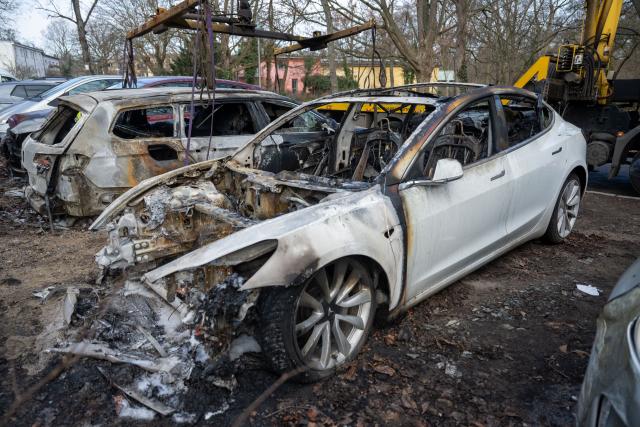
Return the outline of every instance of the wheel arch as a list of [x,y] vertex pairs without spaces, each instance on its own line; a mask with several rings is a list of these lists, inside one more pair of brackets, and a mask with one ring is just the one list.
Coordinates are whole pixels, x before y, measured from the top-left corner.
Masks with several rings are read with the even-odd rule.
[[578,177],[580,181],[582,196],[585,193],[588,180],[587,170],[582,166],[580,165],[575,167],[571,170],[571,171],[567,176],[567,177],[575,173]]
[[612,156],[611,164],[611,168],[609,176],[610,179],[617,176],[621,165],[631,149],[635,149],[640,150],[640,125],[639,125],[625,133],[622,137],[618,137],[616,140]]

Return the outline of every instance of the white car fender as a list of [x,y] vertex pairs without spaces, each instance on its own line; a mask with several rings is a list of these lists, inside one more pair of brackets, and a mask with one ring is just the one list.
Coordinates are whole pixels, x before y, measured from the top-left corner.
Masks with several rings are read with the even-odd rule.
[[389,286],[389,309],[396,307],[401,297],[404,259],[403,231],[397,214],[389,198],[382,193],[380,186],[376,185],[369,190],[353,193],[259,223],[197,249],[145,274],[145,280],[152,283],[179,271],[197,268],[252,245],[269,240],[277,240],[277,248],[261,268],[242,285],[242,290],[296,284],[308,277],[323,266],[337,259],[349,256],[362,256],[372,259],[381,267],[386,276]]

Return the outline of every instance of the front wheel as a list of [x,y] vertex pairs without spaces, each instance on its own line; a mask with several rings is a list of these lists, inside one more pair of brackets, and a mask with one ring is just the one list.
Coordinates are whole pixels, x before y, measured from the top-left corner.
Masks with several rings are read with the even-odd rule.
[[544,237],[547,242],[556,244],[564,241],[572,231],[576,221],[580,205],[581,197],[581,186],[580,181],[577,175],[573,173],[566,180],[558,198]]
[[371,329],[376,307],[375,291],[372,278],[363,265],[355,259],[345,258],[328,265],[319,270],[301,286],[281,287],[270,288],[262,294],[260,306],[262,351],[267,361],[275,371],[282,373],[305,369],[296,379],[307,382],[316,381],[331,375],[339,367],[354,357],[362,347]]

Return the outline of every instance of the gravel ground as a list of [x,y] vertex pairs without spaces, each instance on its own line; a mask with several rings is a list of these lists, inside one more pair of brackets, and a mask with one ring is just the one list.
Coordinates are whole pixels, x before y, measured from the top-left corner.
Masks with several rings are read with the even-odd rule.
[[[336,376],[318,384],[285,383],[249,416],[250,425],[467,425],[476,426],[513,425],[573,425],[575,405],[595,330],[595,321],[620,273],[640,255],[640,200],[588,193],[575,231],[564,245],[550,246],[537,241],[526,243],[417,306],[392,325],[376,329],[358,358]],[[98,274],[92,257],[105,242],[105,234],[86,231],[86,222],[51,234],[42,220],[28,210],[22,200],[11,192],[20,182],[0,175],[0,380],[0,413],[5,413],[15,399],[54,368],[60,359],[42,351],[56,337],[46,332],[59,314],[55,289],[73,285],[91,288]],[[176,419],[156,417],[152,424],[117,417],[115,407],[123,398],[95,368],[107,363],[83,359],[25,401],[10,425],[173,425]],[[232,393],[200,380],[191,380],[184,410],[195,415],[194,422],[205,425],[230,425],[277,377],[264,370],[257,359],[238,375],[238,388]],[[31,295],[33,291],[53,286],[54,295],[43,304]],[[600,297],[589,296],[576,290],[576,284],[590,284],[602,290]],[[204,414],[221,410],[206,421]]]

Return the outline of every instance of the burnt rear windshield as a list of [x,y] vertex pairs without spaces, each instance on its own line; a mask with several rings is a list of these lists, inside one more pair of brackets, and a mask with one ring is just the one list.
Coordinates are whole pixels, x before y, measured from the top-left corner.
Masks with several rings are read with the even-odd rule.
[[65,106],[60,106],[56,112],[46,124],[44,128],[36,135],[35,139],[44,144],[51,145],[61,143],[71,130],[81,118],[82,114],[80,111],[69,106],[63,105]]

